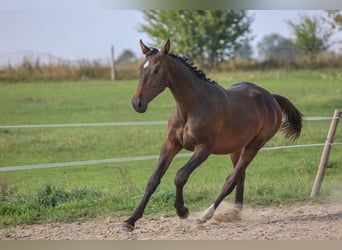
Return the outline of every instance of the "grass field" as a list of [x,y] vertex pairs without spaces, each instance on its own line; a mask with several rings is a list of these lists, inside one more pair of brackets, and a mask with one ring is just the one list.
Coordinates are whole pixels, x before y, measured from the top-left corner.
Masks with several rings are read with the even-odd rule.
[[[0,227],[11,225],[59,220],[69,221],[81,218],[131,213],[141,198],[147,181],[156,165],[156,160],[116,163],[98,165],[6,172],[0,172]],[[80,123],[131,121],[166,120],[175,106],[173,99],[168,90],[154,100],[145,114],[138,114],[133,111],[130,102],[138,81],[90,82],[6,83],[0,83],[0,125]],[[162,125],[154,126],[43,128],[0,129],[0,168],[8,166],[114,158],[150,155],[157,155],[166,134],[166,127]],[[247,170],[245,200],[247,205],[285,205],[295,202],[308,201],[322,151],[321,147],[261,151]],[[311,70],[292,71],[281,70],[264,72],[255,71],[208,75],[225,87],[240,81],[250,81],[256,83],[274,93],[281,94],[292,100],[305,116],[332,116],[335,108],[342,108],[342,75],[338,69]],[[228,156],[212,156],[199,169],[194,172],[185,188],[185,201],[191,210],[199,210],[211,204],[218,194],[225,179],[231,170],[231,164]],[[146,214],[162,213],[168,215],[175,215],[173,207],[174,191],[173,179],[176,171],[186,162],[187,158],[176,158],[146,210]],[[342,201],[341,189],[342,169],[342,145],[337,145],[333,148],[320,196],[316,201],[338,200]],[[306,121],[304,125],[301,138],[296,144],[324,143],[331,121]],[[266,146],[294,145],[278,133]],[[335,138],[335,142],[342,142],[342,130],[340,125]],[[233,195],[226,199],[232,201]]]

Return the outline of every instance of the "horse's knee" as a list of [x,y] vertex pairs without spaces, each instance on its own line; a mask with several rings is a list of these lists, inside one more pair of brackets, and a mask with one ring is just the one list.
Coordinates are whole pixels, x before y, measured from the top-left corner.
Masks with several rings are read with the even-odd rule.
[[177,187],[182,187],[186,184],[187,180],[188,179],[186,174],[181,170],[179,170],[176,175],[175,180],[174,178],[174,183],[176,186]]

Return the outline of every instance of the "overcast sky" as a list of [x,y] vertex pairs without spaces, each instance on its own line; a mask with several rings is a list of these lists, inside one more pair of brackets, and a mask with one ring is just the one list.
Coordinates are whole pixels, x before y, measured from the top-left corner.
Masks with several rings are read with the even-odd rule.
[[[148,45],[151,41],[147,35],[139,32],[139,24],[143,23],[144,21],[141,11],[135,10],[89,10],[83,9],[59,10],[47,9],[39,10],[27,8],[16,9],[12,10],[4,8],[0,9],[0,29],[1,33],[0,46],[0,59],[5,58],[13,54],[19,54],[25,52],[31,52],[37,54],[50,54],[70,60],[87,59],[109,58],[110,47],[114,44],[116,55],[119,55],[125,49],[130,49],[140,56],[140,51],[138,42],[141,37]],[[264,35],[276,32],[286,37],[291,36],[286,20],[290,19],[295,20],[300,14],[317,15],[320,11],[269,10],[265,11],[249,11],[255,17],[252,26],[252,32],[254,36],[253,45],[257,44]]]

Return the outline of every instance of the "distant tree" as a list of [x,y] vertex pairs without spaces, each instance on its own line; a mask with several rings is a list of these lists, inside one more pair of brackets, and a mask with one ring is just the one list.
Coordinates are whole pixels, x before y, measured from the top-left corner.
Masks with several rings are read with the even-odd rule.
[[235,53],[235,57],[238,57],[246,59],[251,59],[253,54],[253,49],[249,41],[248,40],[244,40],[246,41],[237,49]]
[[128,49],[127,49],[123,51],[117,59],[116,62],[119,63],[127,63],[134,62],[136,60],[136,56],[134,52]]
[[[342,44],[341,36],[338,36],[338,34],[341,35],[342,31],[342,10],[326,10],[328,11],[324,11],[327,13],[326,22],[330,24],[331,28],[332,29],[335,36],[335,41],[332,42],[334,43],[338,43]],[[338,39],[336,38],[339,37]]]
[[197,10],[193,11],[187,10],[151,10],[143,12],[146,23],[141,25],[140,31],[147,33],[158,46],[162,46],[165,42],[167,38],[171,38],[172,49],[185,56],[198,61],[207,66],[212,67],[218,63],[232,57],[238,48],[248,37],[250,30],[250,25],[253,19],[247,15],[246,11],[241,10]]
[[258,52],[260,56],[264,59],[280,58],[293,59],[297,53],[296,49],[295,48],[290,39],[285,38],[279,34],[275,33],[271,33],[273,34],[265,35],[262,39],[257,45]]
[[333,28],[338,28],[341,32],[342,30],[342,11],[340,10],[327,10],[328,18],[329,18],[331,23],[333,26]]
[[303,14],[300,18],[299,22],[295,22],[290,20],[287,22],[289,26],[294,34],[295,38],[294,42],[296,46],[302,53],[311,57],[311,58],[315,58],[319,53],[324,51],[328,49],[332,44],[330,40],[333,34],[333,30],[331,26],[321,18],[315,17],[303,16]]

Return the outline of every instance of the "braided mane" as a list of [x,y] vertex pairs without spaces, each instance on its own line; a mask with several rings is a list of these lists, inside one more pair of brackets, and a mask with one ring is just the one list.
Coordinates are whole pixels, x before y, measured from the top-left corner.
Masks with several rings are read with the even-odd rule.
[[200,69],[197,68],[193,63],[188,61],[188,58],[179,56],[172,52],[168,55],[171,56],[173,58],[178,60],[179,61],[180,61],[198,77],[206,81],[211,84],[216,84],[218,83],[214,81],[209,78],[207,78],[205,73]]

